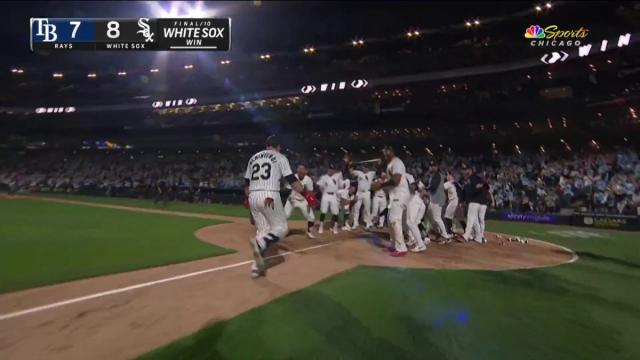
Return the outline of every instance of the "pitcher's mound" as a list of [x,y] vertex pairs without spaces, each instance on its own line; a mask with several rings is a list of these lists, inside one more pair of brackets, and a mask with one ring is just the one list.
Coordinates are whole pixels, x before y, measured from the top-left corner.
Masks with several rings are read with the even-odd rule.
[[295,232],[285,239],[285,243],[301,246],[308,246],[320,242],[340,242],[334,246],[327,247],[321,251],[327,255],[332,255],[342,261],[351,261],[358,265],[422,268],[449,269],[507,270],[537,268],[558,265],[571,262],[577,260],[577,255],[569,249],[543,241],[527,238],[520,238],[520,242],[509,235],[502,235],[487,233],[487,242],[483,244],[475,242],[459,242],[455,240],[445,244],[441,244],[433,242],[427,246],[427,250],[420,253],[410,253],[406,256],[401,258],[390,257],[387,248],[390,244],[388,234],[382,231],[370,232],[342,232],[337,235],[324,234],[315,240],[306,239],[300,232]]

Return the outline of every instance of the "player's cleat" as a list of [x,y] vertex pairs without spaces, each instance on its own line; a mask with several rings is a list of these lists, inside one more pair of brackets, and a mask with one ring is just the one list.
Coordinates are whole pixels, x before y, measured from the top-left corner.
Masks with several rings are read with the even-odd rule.
[[[255,272],[262,276],[266,273],[266,266],[264,260],[263,254],[264,250],[259,246],[257,239],[253,238],[250,242],[252,248],[255,264]],[[252,269],[252,278],[254,272]]]
[[267,275],[266,274],[265,272],[261,272],[256,269],[252,269],[251,272],[251,278],[254,279]]
[[468,236],[464,235],[461,237],[465,240],[464,241],[468,242],[472,240],[472,238],[470,237],[466,237]]
[[486,242],[487,244],[487,240],[484,236],[481,240],[481,243],[485,244]]
[[429,237],[425,237],[423,240],[423,241],[425,245],[429,245],[431,243],[431,239]]
[[406,245],[409,247],[412,247],[416,246],[416,241],[414,239],[410,239],[412,240],[406,241]]
[[395,251],[390,253],[390,256],[395,257],[403,257],[407,255],[408,253],[408,251]]
[[315,239],[315,236],[309,231],[306,233],[308,238],[313,239]]
[[348,225],[345,224],[341,229],[344,231],[350,231],[352,228]]
[[334,235],[337,235],[338,233],[338,227],[336,226],[332,228],[331,231]]
[[421,246],[423,247],[415,247],[410,249],[410,251],[416,253],[425,251],[427,249],[426,246]]
[[319,226],[318,233],[319,234],[323,234],[323,226],[322,222]]

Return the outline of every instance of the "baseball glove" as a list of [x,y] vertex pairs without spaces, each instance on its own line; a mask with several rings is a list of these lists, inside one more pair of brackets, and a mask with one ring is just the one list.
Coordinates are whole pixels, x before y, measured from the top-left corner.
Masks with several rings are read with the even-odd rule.
[[307,202],[309,207],[312,208],[316,208],[319,206],[319,202],[315,195],[315,193],[311,192],[307,192],[303,195]]

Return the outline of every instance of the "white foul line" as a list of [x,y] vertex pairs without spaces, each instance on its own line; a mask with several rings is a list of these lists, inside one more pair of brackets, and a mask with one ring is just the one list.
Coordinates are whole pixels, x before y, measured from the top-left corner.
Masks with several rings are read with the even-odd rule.
[[[233,268],[250,264],[254,261],[248,260],[242,262],[203,270],[153,281],[138,284],[116,289],[106,291],[53,303],[14,312],[0,315],[0,320],[4,320],[64,306],[93,299],[121,293],[155,285],[209,273]],[[297,250],[288,251],[283,253],[264,258],[267,259],[288,255],[294,253],[298,253],[336,244],[335,242],[332,242],[309,247]]]

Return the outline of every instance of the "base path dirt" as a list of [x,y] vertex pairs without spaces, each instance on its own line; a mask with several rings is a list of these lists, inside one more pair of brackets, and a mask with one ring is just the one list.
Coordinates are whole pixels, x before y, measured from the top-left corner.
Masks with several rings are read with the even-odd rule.
[[401,258],[391,258],[384,247],[388,237],[385,232],[342,232],[338,235],[325,234],[314,240],[306,238],[304,232],[305,222],[290,222],[291,232],[270,255],[268,276],[255,280],[249,277],[251,256],[248,241],[254,233],[253,228],[246,219],[89,203],[52,198],[43,200],[163,214],[227,220],[233,222],[199,229],[195,235],[201,240],[237,250],[234,254],[172,265],[75,281],[0,295],[0,359],[113,359],[132,358],[190,334],[209,324],[228,319],[283,295],[298,290],[359,265],[417,268],[503,270],[552,266],[574,261],[577,256],[568,249],[541,241],[531,240],[526,244],[505,241],[491,233],[487,244],[467,243],[431,244],[425,252]]

